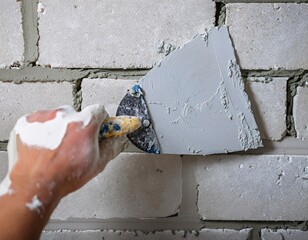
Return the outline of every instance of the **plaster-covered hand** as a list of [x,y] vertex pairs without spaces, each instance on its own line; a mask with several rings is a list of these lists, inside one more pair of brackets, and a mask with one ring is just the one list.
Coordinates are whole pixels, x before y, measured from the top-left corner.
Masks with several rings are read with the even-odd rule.
[[108,115],[101,105],[92,105],[77,113],[72,107],[66,106],[51,110],[35,112],[19,119],[11,133],[8,146],[9,164],[9,171],[5,179],[0,186],[0,224],[1,228],[0,239],[38,239],[52,212],[63,196],[79,188],[104,169],[107,163],[122,151],[126,142],[125,137],[103,139],[99,143],[99,131],[101,123]]
[[[17,156],[14,160],[16,163],[10,174],[11,183],[10,187],[11,191],[27,191],[36,195],[42,202],[47,201],[55,195],[57,197],[62,197],[79,188],[104,169],[109,160],[117,156],[123,149],[125,141],[124,138],[115,138],[105,139],[99,143],[98,136],[101,123],[108,115],[102,106],[94,105],[86,108],[81,112],[77,112],[72,108],[67,106],[57,109],[45,111],[40,111],[26,116],[26,124],[17,125],[11,137],[17,139],[10,139],[10,144],[16,144]],[[32,134],[38,136],[38,142],[33,138]],[[51,143],[53,140],[53,147]]]

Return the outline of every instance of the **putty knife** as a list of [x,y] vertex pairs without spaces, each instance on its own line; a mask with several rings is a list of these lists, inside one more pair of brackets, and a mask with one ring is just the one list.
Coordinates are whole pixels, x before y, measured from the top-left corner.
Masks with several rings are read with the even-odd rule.
[[142,125],[138,130],[127,135],[131,142],[140,149],[149,153],[180,154],[188,154],[203,155],[232,152],[257,148],[262,146],[262,142],[250,105],[247,95],[244,91],[244,87],[239,67],[237,63],[227,27],[215,27],[206,33],[198,35],[192,40],[169,54],[132,88],[121,101],[117,110],[117,115],[137,116],[141,119]]

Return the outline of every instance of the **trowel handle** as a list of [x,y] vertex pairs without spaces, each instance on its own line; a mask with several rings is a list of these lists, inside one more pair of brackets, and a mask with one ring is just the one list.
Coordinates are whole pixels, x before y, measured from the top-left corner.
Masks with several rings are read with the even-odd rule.
[[128,116],[119,116],[115,117],[109,117],[104,120],[100,128],[99,136],[99,140],[100,140],[112,137],[119,137],[130,133],[133,132],[138,129],[141,125],[141,121],[138,117]]

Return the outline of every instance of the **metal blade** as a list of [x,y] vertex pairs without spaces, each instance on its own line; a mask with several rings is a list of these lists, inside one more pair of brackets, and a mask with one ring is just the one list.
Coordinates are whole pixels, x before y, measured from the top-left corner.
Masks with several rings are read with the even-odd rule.
[[142,122],[142,126],[139,129],[132,133],[127,135],[128,139],[137,147],[142,150],[149,153],[160,154],[160,148],[157,136],[156,136],[146,103],[143,94],[141,87],[139,85],[135,85],[125,96],[121,101],[118,107],[116,115],[119,116],[125,115],[130,116],[135,116],[140,118]]

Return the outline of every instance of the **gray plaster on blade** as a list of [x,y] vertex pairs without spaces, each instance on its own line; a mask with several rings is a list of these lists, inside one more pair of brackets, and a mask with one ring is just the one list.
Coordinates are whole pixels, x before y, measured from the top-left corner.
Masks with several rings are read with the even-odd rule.
[[262,146],[260,135],[250,107],[250,103],[246,94],[241,76],[227,28],[223,26],[214,28],[205,34],[198,35],[191,41],[171,53],[157,65],[143,78],[139,82],[144,92],[146,101],[149,109],[156,133],[159,139],[161,149],[161,153],[172,154],[194,154],[203,155],[252,149]]

